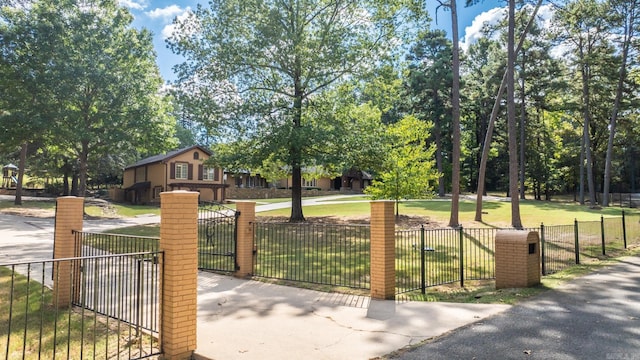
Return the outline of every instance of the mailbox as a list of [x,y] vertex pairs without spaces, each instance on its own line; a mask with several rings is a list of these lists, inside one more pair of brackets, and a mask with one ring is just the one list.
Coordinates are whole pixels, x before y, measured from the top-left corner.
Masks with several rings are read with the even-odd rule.
[[533,231],[513,230],[502,230],[497,232],[495,240],[495,261],[496,289],[505,288],[530,287],[540,284],[541,275],[540,258],[540,241],[538,232]]

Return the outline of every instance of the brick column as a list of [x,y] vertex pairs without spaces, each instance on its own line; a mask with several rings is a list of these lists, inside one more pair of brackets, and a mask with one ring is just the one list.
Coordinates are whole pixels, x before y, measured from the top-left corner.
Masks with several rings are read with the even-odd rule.
[[161,302],[162,319],[161,330],[161,336],[165,359],[191,359],[196,346],[197,288],[197,250],[198,228],[197,218],[198,214],[198,193],[185,191],[161,192],[161,208],[160,249],[164,251],[163,262],[163,284]]
[[241,213],[237,219],[237,234],[236,257],[236,263],[238,267],[235,271],[234,276],[242,278],[253,275],[254,257],[254,249],[255,243],[254,232],[254,228],[253,224],[255,220],[255,202],[236,202],[236,210]]
[[[54,259],[72,258],[76,256],[76,246],[73,231],[82,231],[83,227],[84,198],[71,197],[61,197],[57,199],[55,221],[54,244]],[[72,278],[79,282],[79,276],[71,274],[79,272],[79,266],[75,266],[71,261],[56,262],[53,269],[53,283],[54,297],[53,299],[55,308],[67,308],[71,303],[72,296],[77,296],[72,294]]]
[[374,299],[395,299],[395,228],[394,205],[394,201],[373,201],[371,204],[371,239],[370,252],[371,262],[371,297]]
[[507,288],[520,288],[536,286],[540,283],[540,244],[538,232],[533,231],[515,230],[501,230],[496,233],[495,242],[495,273],[496,279],[495,283],[496,289]]

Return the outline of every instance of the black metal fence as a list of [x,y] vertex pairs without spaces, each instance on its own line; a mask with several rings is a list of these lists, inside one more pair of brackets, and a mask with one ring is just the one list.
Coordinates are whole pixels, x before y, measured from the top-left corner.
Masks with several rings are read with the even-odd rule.
[[[5,359],[51,359],[55,358],[78,359],[111,359],[115,358],[140,359],[162,354],[158,337],[159,315],[158,301],[160,294],[159,272],[151,259],[157,259],[162,256],[162,252],[143,252],[127,254],[90,256],[0,265],[0,351]],[[52,283],[62,281],[70,283],[69,294],[55,293],[51,288]],[[69,279],[61,279],[61,268],[71,268]],[[72,304],[60,302],[63,298],[70,299]]]
[[365,225],[338,225],[316,224],[274,223],[254,223],[256,247],[257,251],[254,276],[300,282],[364,289],[370,289],[370,227]]
[[[429,287],[458,282],[463,287],[466,280],[486,280],[495,278],[495,239],[498,229],[492,228],[458,228],[401,230],[396,232],[396,292],[401,293],[419,290],[423,292]],[[600,221],[580,222],[576,220],[573,225],[543,226],[526,230],[539,232],[541,242],[541,257],[542,275],[548,275],[554,273],[576,264],[585,259],[596,258],[626,249],[631,243],[640,243],[640,215],[627,215],[623,213],[621,217],[601,218]]]
[[205,270],[227,272],[235,272],[238,268],[236,259],[237,247],[237,219],[240,214],[239,212],[214,202],[200,202],[198,209],[198,269]]
[[[288,223],[255,223],[256,259],[254,275],[259,277],[354,288],[370,289],[369,272],[370,227],[366,225],[295,224]],[[396,231],[396,293],[403,293],[445,284],[458,283],[463,287],[466,280],[487,280],[495,278],[495,239],[498,228],[450,228],[428,229],[423,227],[418,229]],[[612,252],[626,249],[632,242],[640,243],[640,215],[626,215],[621,217],[603,218],[599,221],[576,222],[572,225],[545,226],[525,230],[538,232],[541,240],[542,274],[548,275],[579,263],[581,259],[598,257]]]

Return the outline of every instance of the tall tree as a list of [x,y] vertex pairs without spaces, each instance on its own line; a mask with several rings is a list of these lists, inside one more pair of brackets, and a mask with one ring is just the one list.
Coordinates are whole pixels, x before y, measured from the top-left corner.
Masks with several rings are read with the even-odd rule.
[[[602,101],[593,101],[601,93],[596,90],[602,89],[602,94],[610,93],[604,89],[609,77],[606,73],[610,64],[614,62],[608,37],[610,33],[609,26],[607,4],[592,0],[580,0],[569,3],[563,11],[558,11],[554,18],[560,32],[558,39],[568,45],[569,50],[572,55],[572,64],[578,78],[578,84],[580,84],[580,109],[582,120],[582,135],[583,159],[580,163],[580,173],[586,175],[587,186],[590,206],[596,206],[597,201],[596,196],[594,169],[594,154],[593,134],[598,130],[593,123],[595,108],[599,106]],[[580,188],[581,195],[584,191],[584,177],[581,175]],[[582,194],[579,202],[584,203]]]
[[[251,153],[261,157],[252,160],[258,161],[275,156],[275,161],[289,164],[292,177],[292,205],[290,222],[304,221],[302,206],[302,168],[315,163],[313,149],[324,145],[318,141],[330,135],[318,129],[333,130],[311,120],[310,113],[314,106],[314,99],[333,87],[369,71],[391,54],[397,43],[396,30],[402,8],[398,1],[282,0],[267,1],[259,0],[216,0],[211,2],[209,8],[199,6],[188,19],[177,24],[177,30],[168,42],[175,53],[185,56],[186,61],[177,68],[180,80],[185,80],[196,74],[212,84],[218,84],[223,94],[219,95],[218,105],[221,111],[235,114],[235,118],[227,120],[217,117],[214,126],[232,129],[236,138],[247,138],[264,151]],[[333,127],[334,133],[343,130]]]
[[[451,92],[451,121],[452,143],[452,154],[451,191],[452,195],[450,217],[448,225],[451,227],[459,227],[459,206],[460,184],[460,151],[461,141],[460,118],[460,53],[457,4],[456,0],[437,0],[440,4],[438,8],[442,7],[451,11],[452,41],[452,69]],[[467,5],[475,2],[467,0]]]
[[609,133],[605,163],[602,203],[603,206],[609,206],[609,193],[612,174],[611,172],[614,142],[618,117],[621,108],[627,74],[628,60],[631,44],[635,41],[637,28],[640,15],[640,1],[634,0],[612,0],[610,3],[615,14],[614,17],[620,19],[621,39],[620,47],[622,48],[621,61],[615,97],[609,124]]
[[[25,19],[28,27],[11,27],[12,31],[26,31],[19,36],[29,36],[29,42],[13,44],[21,50],[37,53],[38,64],[28,63],[19,70],[23,75],[33,77],[33,81],[39,84],[36,97],[41,103],[39,116],[46,117],[51,134],[50,140],[71,151],[77,159],[79,172],[78,194],[83,197],[86,189],[90,155],[98,153],[120,152],[124,149],[159,151],[172,144],[173,122],[167,115],[167,104],[160,92],[162,81],[157,67],[150,33],[145,30],[139,31],[131,27],[132,15],[113,0],[86,1],[82,0],[62,0],[55,3],[43,0],[36,0],[31,5],[20,8],[14,15]],[[38,72],[38,66],[45,69]]]
[[[451,64],[452,58],[451,41],[446,38],[446,33],[441,30],[429,30],[420,34],[417,42],[412,48],[409,58],[410,63],[405,87],[408,111],[420,119],[428,119],[433,122],[432,137],[436,147],[436,165],[439,173],[443,175],[445,166],[445,144],[449,144],[443,135],[449,132],[451,121],[451,109],[450,105],[451,93]],[[445,176],[440,176],[438,180],[438,195],[444,197],[446,192]]]
[[522,228],[522,224],[520,214],[518,184],[518,164],[517,141],[515,114],[515,78],[514,80],[515,67],[515,0],[509,0],[508,11],[507,69],[507,101],[509,160],[509,194],[511,198],[511,227],[518,229]]
[[[494,102],[491,115],[485,136],[482,153],[478,178],[477,196],[476,205],[475,221],[482,221],[482,197],[485,191],[485,179],[486,169],[490,148],[491,140],[493,133],[495,120],[498,116],[500,103],[502,100],[502,95],[507,87],[508,81],[508,69],[506,69]],[[534,21],[542,3],[542,0],[538,0],[530,18],[524,30],[519,39],[517,48],[513,50],[514,54],[520,51],[520,49],[525,41],[526,35]]]

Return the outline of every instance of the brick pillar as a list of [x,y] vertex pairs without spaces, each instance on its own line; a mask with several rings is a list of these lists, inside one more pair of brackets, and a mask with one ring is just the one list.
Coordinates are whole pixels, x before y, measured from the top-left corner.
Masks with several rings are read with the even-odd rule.
[[164,251],[163,262],[163,284],[161,302],[162,319],[161,330],[161,336],[165,359],[190,359],[196,347],[197,279],[198,200],[198,193],[185,191],[161,192],[161,208],[160,249]]
[[[84,198],[68,196],[70,197],[61,197],[57,198],[55,221],[54,244],[54,259],[71,258],[76,256],[76,249],[75,238],[73,231],[82,231],[83,227]],[[71,261],[56,262],[53,269],[53,283],[54,297],[53,299],[55,308],[66,308],[71,304],[72,296],[77,296],[72,294],[72,279],[79,281],[79,276],[71,274],[79,272],[79,266],[75,266]]]
[[254,228],[253,224],[255,220],[255,202],[236,202],[236,210],[241,213],[237,219],[237,235],[236,258],[236,263],[238,267],[235,272],[234,276],[242,278],[249,276],[253,274],[254,258],[254,249],[255,243],[254,232]]
[[538,232],[533,231],[515,230],[501,230],[496,233],[495,242],[495,271],[496,279],[495,283],[496,289],[507,288],[520,288],[536,286],[540,283],[540,244]]
[[371,247],[370,251],[371,265],[371,297],[375,299],[395,299],[395,228],[394,205],[394,201],[372,201],[371,206]]

